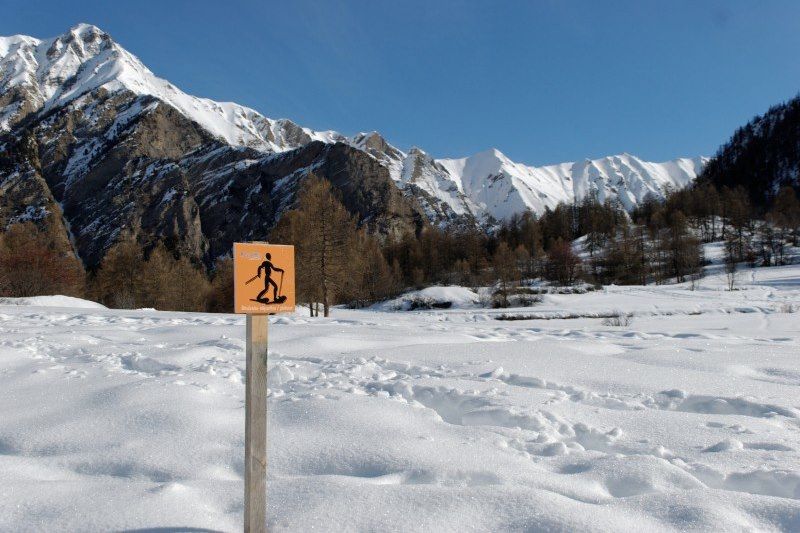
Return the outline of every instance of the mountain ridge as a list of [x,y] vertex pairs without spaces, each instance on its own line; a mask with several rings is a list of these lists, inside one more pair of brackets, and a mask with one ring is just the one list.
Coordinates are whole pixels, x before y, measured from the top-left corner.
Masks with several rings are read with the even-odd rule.
[[[96,264],[114,241],[127,233],[145,244],[164,239],[182,253],[210,262],[235,239],[263,238],[284,211],[290,208],[301,180],[311,172],[321,172],[330,179],[359,223],[387,236],[418,230],[423,224],[489,227],[526,209],[538,214],[560,202],[573,203],[588,194],[620,202],[630,210],[648,194],[660,196],[691,181],[705,162],[701,157],[654,164],[625,154],[595,160],[536,167],[515,163],[495,148],[459,159],[436,159],[421,149],[399,150],[377,132],[363,132],[349,137],[334,131],[315,131],[285,119],[271,119],[248,107],[191,96],[151,72],[142,62],[94,25],[78,24],[62,35],[43,40],[25,36],[0,37],[0,134],[9,139],[30,136],[37,152],[37,165],[17,161],[3,173],[33,176],[50,189],[0,210],[0,227],[4,227],[32,208],[51,213],[63,211],[65,226],[73,229],[77,252],[89,265]],[[13,150],[14,142],[0,140],[0,152]],[[237,222],[226,210],[244,210]]]
[[[1,69],[10,72],[0,83],[4,93],[16,87],[34,87],[38,90],[34,103],[43,112],[69,102],[92,90],[109,85],[119,84],[137,94],[153,96],[171,105],[187,117],[203,126],[209,133],[231,145],[251,148],[265,152],[280,152],[297,148],[314,140],[330,143],[343,142],[369,153],[387,166],[393,179],[402,185],[409,182],[409,165],[418,164],[416,148],[405,152],[393,146],[377,132],[362,132],[350,137],[334,131],[318,131],[299,126],[288,119],[270,119],[253,109],[231,102],[220,102],[188,95],[169,82],[156,76],[132,54],[111,39],[110,35],[94,25],[80,23],[61,36],[42,40],[22,35],[0,38],[0,66],[15,56],[28,60],[11,64],[15,67]],[[502,219],[528,208],[538,213],[561,202],[579,202],[587,192],[579,188],[565,194],[563,182],[575,178],[575,173],[568,170],[581,162],[560,163],[536,167],[512,161],[495,147],[463,158],[433,158],[425,163],[446,191],[427,180],[420,188],[446,203],[459,215],[471,214],[483,222]],[[627,170],[650,167],[651,171],[635,177],[634,187],[656,195],[663,195],[666,185],[675,188],[685,186],[702,168],[708,158],[691,158],[693,169],[679,168],[676,176],[664,171],[667,166],[686,167],[687,157],[654,164],[625,153],[592,160],[590,166],[612,169],[611,160],[634,159],[636,164],[627,165]],[[503,175],[511,180],[500,194],[511,194],[517,197],[511,203],[492,197],[485,180]],[[489,154],[502,163],[479,174],[459,172],[459,162],[465,162],[467,166],[478,160],[486,160]],[[613,186],[593,181],[601,200],[614,196]],[[14,109],[7,109],[0,117],[0,131],[9,129]],[[643,198],[643,194],[620,197],[623,206],[630,209]],[[80,75],[83,70],[83,81],[63,91],[64,82]],[[468,199],[452,195],[449,181]],[[525,192],[526,188],[544,194],[539,198]],[[605,182],[611,178],[606,171]]]

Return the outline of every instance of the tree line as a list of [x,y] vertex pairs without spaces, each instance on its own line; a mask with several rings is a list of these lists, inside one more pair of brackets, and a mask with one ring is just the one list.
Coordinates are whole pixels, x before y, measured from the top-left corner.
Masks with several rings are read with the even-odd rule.
[[[367,233],[343,205],[328,181],[311,175],[305,180],[294,208],[284,214],[269,236],[269,241],[296,245],[297,302],[309,307],[311,315],[327,315],[334,304],[362,306],[397,295],[404,290],[438,284],[495,287],[498,305],[508,304],[507,294],[526,280],[540,278],[562,286],[582,282],[594,284],[638,284],[697,281],[705,264],[701,243],[725,240],[726,264],[775,265],[788,262],[787,245],[797,246],[800,238],[800,202],[792,187],[781,188],[768,211],[758,211],[743,188],[727,189],[704,184],[668,193],[664,200],[649,196],[629,214],[618,203],[589,196],[574,205],[561,204],[537,216],[531,213],[517,214],[488,232],[476,227],[439,227],[428,225],[419,231],[381,238]],[[13,225],[0,239],[0,296],[31,296],[39,294],[63,294],[86,297],[116,308],[154,308],[164,310],[230,312],[233,300],[233,273],[231,257],[218,258],[210,269],[181,257],[161,243],[146,251],[132,239],[122,239],[108,251],[98,269],[87,273],[73,254],[61,250],[31,223]]]

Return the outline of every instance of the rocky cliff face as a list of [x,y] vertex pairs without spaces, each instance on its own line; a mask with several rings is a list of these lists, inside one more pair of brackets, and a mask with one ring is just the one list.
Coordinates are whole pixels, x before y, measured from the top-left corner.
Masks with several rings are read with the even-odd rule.
[[90,266],[96,265],[110,246],[122,235],[134,236],[146,247],[158,239],[165,240],[193,258],[204,259],[207,243],[200,229],[199,208],[190,194],[187,177],[177,164],[185,153],[215,141],[193,123],[159,101],[122,92],[112,93],[99,89],[65,106],[52,110],[39,120],[26,120],[26,125],[14,133],[30,138],[41,162],[41,173],[49,192],[62,207],[64,220],[68,222],[77,254]]
[[[272,155],[244,147],[233,147],[217,139],[170,106],[154,98],[121,92],[111,94],[99,89],[14,131],[27,140],[25,152],[12,147],[7,152],[16,154],[18,169],[5,180],[15,195],[5,194],[2,200],[17,217],[24,216],[23,206],[41,220],[61,220],[57,204],[63,205],[63,220],[68,221],[77,253],[90,267],[98,264],[107,249],[123,235],[135,237],[145,248],[160,240],[187,256],[208,262],[229,252],[233,240],[264,240],[282,213],[291,207],[302,179],[312,172],[333,182],[348,210],[372,231],[384,235],[396,235],[419,229],[426,217],[420,208],[394,185],[387,169],[371,156],[346,144],[311,141],[295,149]],[[64,222],[51,228],[66,233]]]
[[72,250],[69,237],[60,206],[52,194],[46,181],[43,177],[35,138],[27,134],[0,151],[0,228],[6,228],[16,223],[31,222],[35,223],[51,236],[61,252]]
[[190,183],[189,190],[198,203],[202,217],[202,231],[209,241],[209,256],[214,257],[227,253],[234,240],[263,240],[283,212],[292,207],[303,179],[312,173],[331,182],[348,211],[373,233],[388,236],[418,231],[425,222],[425,215],[413,199],[407,198],[394,184],[387,169],[373,158],[348,144],[313,141],[295,150],[265,156],[256,152],[228,147],[208,147],[191,154],[179,163]]
[[590,162],[535,168],[514,163],[495,150],[458,160],[436,160],[418,148],[403,153],[375,132],[348,137],[332,131],[314,131],[284,119],[272,120],[247,107],[190,96],[154,74],[104,32],[91,25],[79,24],[63,35],[46,41],[24,36],[0,37],[0,231],[21,220],[33,220],[75,251],[90,268],[98,264],[110,246],[123,236],[133,236],[146,248],[162,240],[181,253],[207,264],[229,251],[233,240],[264,240],[283,212],[292,207],[302,180],[311,172],[331,181],[346,207],[369,230],[385,237],[418,230],[425,224],[470,226],[487,225],[524,210],[538,211],[594,193],[621,200],[630,208],[647,193],[663,194],[667,187],[686,185],[703,162],[684,160],[662,164],[647,163],[627,155]]

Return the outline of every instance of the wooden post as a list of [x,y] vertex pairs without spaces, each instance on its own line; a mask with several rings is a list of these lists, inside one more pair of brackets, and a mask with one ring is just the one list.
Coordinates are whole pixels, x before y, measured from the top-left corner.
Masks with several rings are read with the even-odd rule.
[[[245,451],[244,532],[249,533],[262,533],[266,531],[267,415],[267,368],[268,322],[270,314],[295,312],[295,300],[294,247],[290,245],[276,245],[252,243],[233,243],[234,279],[234,313],[247,314],[246,326]],[[280,272],[280,282],[276,283],[276,274]],[[259,279],[260,283],[252,283]]]
[[266,481],[267,459],[266,451],[267,435],[267,373],[268,315],[252,315],[248,314],[246,318],[246,327],[247,343],[246,347],[245,458],[245,480],[244,529],[245,533],[264,533],[266,529]]

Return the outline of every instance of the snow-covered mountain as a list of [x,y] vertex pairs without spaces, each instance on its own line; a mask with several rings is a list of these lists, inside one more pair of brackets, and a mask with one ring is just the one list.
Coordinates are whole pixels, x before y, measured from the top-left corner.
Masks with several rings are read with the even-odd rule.
[[481,215],[502,219],[526,210],[540,213],[561,203],[572,203],[593,195],[600,201],[617,200],[628,210],[632,209],[648,195],[662,197],[667,190],[685,188],[701,171],[708,158],[684,158],[662,163],[647,162],[629,154],[624,154],[593,160],[534,167],[513,162],[498,150],[492,149],[466,158],[437,160],[439,164],[447,170],[454,186],[477,206]]
[[707,161],[707,157],[681,158],[664,162],[649,162],[627,153],[603,158],[536,167],[514,162],[497,149],[490,149],[465,158],[435,159],[417,147],[404,152],[391,145],[376,132],[362,133],[345,141],[369,153],[388,169],[392,178],[404,189],[411,189],[439,203],[439,209],[429,208],[429,218],[446,220],[470,215],[480,222],[490,224],[529,210],[538,214],[561,203],[572,203],[594,195],[599,201],[618,200],[625,209],[631,210],[649,195],[662,199],[667,191],[685,187],[699,175]]
[[372,230],[395,235],[426,222],[441,225],[490,225],[526,210],[536,212],[594,194],[601,200],[617,198],[629,210],[648,194],[662,196],[668,188],[685,187],[700,171],[706,159],[698,158],[651,164],[628,154],[587,161],[534,168],[512,161],[496,149],[460,159],[436,159],[418,147],[403,152],[374,131],[349,137],[334,131],[315,131],[284,119],[270,119],[247,107],[190,96],[155,74],[95,25],[79,24],[61,36],[43,40],[26,36],[0,37],[0,193],[0,228],[35,213],[41,217],[63,210],[63,225],[83,258],[93,264],[123,231],[144,240],[171,239],[186,247],[187,253],[208,260],[227,248],[231,239],[262,237],[292,203],[299,182],[312,171],[330,180],[340,192],[347,207]]
[[288,120],[271,120],[249,108],[230,102],[219,102],[186,94],[169,82],[157,77],[137,58],[111,39],[108,34],[91,24],[78,24],[63,35],[51,39],[41,40],[26,36],[0,37],[0,94],[27,92],[28,98],[24,107],[20,102],[0,108],[0,131],[7,130],[30,112],[45,112],[67,104],[83,95],[101,88],[111,93],[124,89],[138,95],[152,96],[170,105],[217,137],[234,146],[242,146],[264,151],[283,151],[299,147],[312,141],[335,142],[344,138],[339,133],[329,131],[319,132],[300,127]]
[[684,158],[658,163],[645,161],[627,153],[603,158],[536,167],[514,162],[497,149],[490,149],[465,158],[451,159],[434,159],[419,148],[414,148],[405,153],[390,145],[377,133],[359,134],[353,144],[374,156],[389,169],[393,179],[405,188],[411,187],[428,195],[449,207],[449,216],[434,209],[430,214],[433,219],[437,213],[446,219],[455,216],[473,216],[480,222],[490,224],[529,210],[538,214],[561,203],[572,203],[594,195],[599,201],[618,200],[626,210],[631,210],[648,195],[662,199],[667,191],[685,187],[699,175],[708,159],[704,157]]

